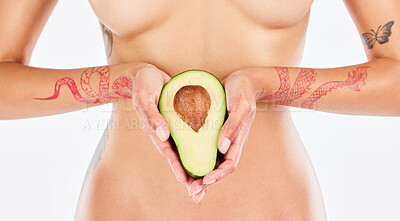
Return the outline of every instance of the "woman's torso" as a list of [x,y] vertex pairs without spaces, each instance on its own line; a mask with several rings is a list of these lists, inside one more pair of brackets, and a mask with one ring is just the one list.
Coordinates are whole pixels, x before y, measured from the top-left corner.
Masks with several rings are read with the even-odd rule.
[[[235,172],[209,188],[204,199],[199,204],[195,204],[188,195],[186,187],[177,181],[169,166],[141,130],[139,121],[130,101],[127,100],[115,103],[109,130],[99,148],[104,150],[93,172],[89,173],[81,194],[76,216],[77,220],[277,220],[323,220],[325,217],[321,195],[313,169],[291,119],[288,109],[275,105],[258,104],[256,116],[238,166]],[[280,0],[103,0],[91,0],[92,7],[102,23],[113,33],[113,46],[109,63],[114,64],[141,61],[153,64],[172,76],[188,69],[200,69],[209,71],[221,80],[234,71],[247,66],[298,66],[301,58],[312,0],[302,1]]]

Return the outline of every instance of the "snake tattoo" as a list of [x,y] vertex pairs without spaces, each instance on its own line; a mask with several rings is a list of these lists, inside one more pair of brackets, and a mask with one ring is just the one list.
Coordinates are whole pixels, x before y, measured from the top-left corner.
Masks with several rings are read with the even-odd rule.
[[[280,86],[277,91],[273,94],[264,96],[259,99],[262,100],[271,100],[278,104],[289,104],[296,100],[300,98],[311,89],[311,86],[315,83],[316,79],[317,73],[315,69],[306,68],[302,68],[299,74],[296,79],[292,88],[290,88],[290,77],[288,68],[280,67],[276,67],[275,70],[277,71],[280,81]],[[314,105],[322,96],[326,95],[330,92],[335,89],[346,87],[354,91],[360,91],[359,85],[365,85],[365,81],[367,77],[367,66],[362,66],[348,73],[348,78],[343,81],[331,81],[323,84],[313,91],[310,96],[305,99],[301,104],[302,108],[312,109]]]
[[[110,82],[110,70],[108,66],[102,67],[95,67],[87,69],[82,73],[80,80],[80,84],[81,88],[88,97],[83,97],[79,92],[78,88],[75,82],[72,78],[66,77],[59,79],[56,83],[54,89],[54,93],[52,96],[45,98],[34,98],[37,100],[52,100],[56,99],[59,95],[61,86],[66,85],[68,86],[75,99],[81,102],[89,104],[96,104],[104,102],[114,98],[119,98],[116,96],[110,96],[109,92]],[[130,90],[132,89],[132,82],[126,77],[119,77],[113,82],[112,89],[119,97],[127,98],[131,97],[122,91],[125,87]],[[100,77],[100,79],[97,92],[92,87],[90,80],[94,74],[98,74]]]

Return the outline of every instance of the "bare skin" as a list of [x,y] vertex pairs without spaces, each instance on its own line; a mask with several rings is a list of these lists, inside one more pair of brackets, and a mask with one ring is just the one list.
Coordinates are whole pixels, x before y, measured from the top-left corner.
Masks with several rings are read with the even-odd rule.
[[[37,8],[36,12],[24,12],[27,21],[16,30],[7,27],[13,26],[2,18],[2,25],[10,34],[0,39],[8,46],[0,51],[0,72],[13,72],[10,86],[2,88],[1,94],[14,91],[12,98],[2,98],[2,118],[18,118],[48,115],[82,108],[82,104],[90,106],[110,102],[115,102],[110,128],[103,137],[93,159],[83,186],[76,214],[76,220],[188,220],[262,220],[326,220],[322,197],[314,171],[291,119],[286,105],[340,113],[386,115],[400,115],[399,94],[396,86],[399,82],[399,57],[400,31],[393,26],[393,34],[386,40],[365,45],[370,62],[356,66],[333,69],[318,69],[306,72],[312,76],[298,87],[306,89],[298,96],[289,91],[302,69],[281,67],[297,67],[301,59],[310,8],[312,1],[237,1],[102,1],[92,0],[91,4],[100,21],[110,65],[109,87],[103,87],[103,93],[81,98],[75,94],[85,95],[81,88],[74,92],[71,82],[57,97],[52,97],[55,83],[68,78],[85,88],[84,73],[87,69],[65,70],[34,69],[27,66],[34,43],[54,5],[54,1],[30,3],[31,7],[22,7],[25,3],[4,2],[1,6],[17,16],[20,8]],[[223,82],[227,95],[229,118],[220,134],[218,149],[226,156],[218,168],[202,179],[189,178],[184,172],[168,141],[169,131],[157,110],[156,105],[161,88],[170,78],[187,69],[203,69],[212,73]],[[391,21],[399,21],[399,3],[393,0],[381,4],[378,0],[349,1],[347,5],[361,33],[379,34],[377,28]],[[123,77],[133,83],[122,95],[110,85]],[[22,96],[20,91],[29,83],[36,85],[36,89]],[[285,85],[285,79],[292,79],[288,89]],[[30,113],[19,110],[30,107]],[[30,36],[18,39],[14,36]],[[229,139],[228,145],[222,141]],[[12,9],[8,5],[17,5]],[[182,185],[176,179],[186,184]]]

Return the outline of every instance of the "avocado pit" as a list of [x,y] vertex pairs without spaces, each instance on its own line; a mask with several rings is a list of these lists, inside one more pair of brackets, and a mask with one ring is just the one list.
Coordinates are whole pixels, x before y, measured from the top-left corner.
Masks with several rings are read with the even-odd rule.
[[209,94],[206,89],[201,86],[195,85],[182,86],[184,87],[179,89],[175,95],[173,104],[175,112],[179,115],[182,120],[186,123],[196,132],[200,131],[199,130],[204,124],[210,108],[211,103],[211,99]]

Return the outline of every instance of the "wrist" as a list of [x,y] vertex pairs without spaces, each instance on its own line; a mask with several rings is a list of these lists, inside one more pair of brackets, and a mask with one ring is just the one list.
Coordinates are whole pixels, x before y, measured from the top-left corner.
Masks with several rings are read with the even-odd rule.
[[244,68],[234,72],[234,75],[238,75],[246,78],[247,82],[248,80],[252,86],[252,90],[256,101],[257,103],[259,100],[262,96],[262,94],[269,93],[271,87],[270,86],[267,75],[273,71],[273,68],[269,67],[263,67],[259,66],[261,67],[250,67]]
[[156,68],[155,66],[149,63],[141,62],[131,62],[133,63],[129,63],[127,69],[128,69],[127,71],[129,74],[132,81],[136,76],[137,74],[141,72],[145,69],[150,68]]
[[152,65],[144,62],[129,62],[131,63],[126,63],[110,65],[108,67],[110,68],[111,76],[111,80],[114,79],[114,80],[118,78],[123,77],[127,78],[131,81],[133,80],[136,75],[138,71],[145,67],[151,66]]
[[132,62],[130,63],[112,65],[108,66],[110,69],[110,83],[109,88],[110,86],[111,97],[118,99],[131,98],[132,96],[131,89],[132,91],[132,82],[134,82],[134,79],[138,72],[145,67],[151,66],[150,64],[142,62]]

